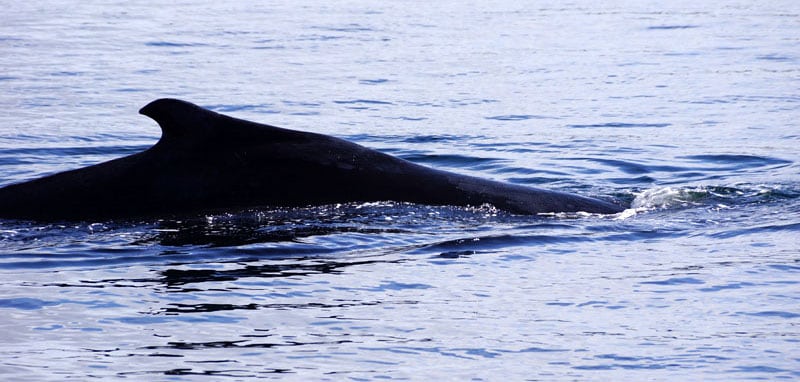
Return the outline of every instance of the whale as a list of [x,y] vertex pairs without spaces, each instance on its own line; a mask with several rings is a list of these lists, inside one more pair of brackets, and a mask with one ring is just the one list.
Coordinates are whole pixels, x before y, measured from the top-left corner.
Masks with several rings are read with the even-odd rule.
[[177,216],[256,208],[313,206],[357,202],[393,201],[427,205],[474,206],[490,205],[513,214],[536,214],[570,212],[613,214],[624,210],[622,205],[592,197],[513,184],[445,171],[418,164],[333,136],[294,130],[243,120],[209,110],[183,100],[164,98],[155,100],[140,109],[140,113],[156,121],[162,130],[161,138],[151,147],[138,153],[82,168],[66,171],[0,188],[0,218],[30,220],[59,221]]

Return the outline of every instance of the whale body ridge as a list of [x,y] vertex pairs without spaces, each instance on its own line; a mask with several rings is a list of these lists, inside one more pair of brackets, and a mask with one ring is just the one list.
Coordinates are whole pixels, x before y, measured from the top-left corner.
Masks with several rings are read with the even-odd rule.
[[350,202],[393,201],[435,205],[476,206],[490,204],[499,209],[520,214],[534,214],[559,212],[618,213],[623,207],[606,201],[568,193],[494,181],[426,167],[333,136],[292,130],[230,117],[181,100],[164,98],[156,100],[143,107],[140,112],[156,121],[162,129],[162,136],[156,144],[145,151],[79,169],[71,170],[0,188],[0,218],[39,220],[74,220],[122,218],[169,215],[254,207],[317,205]]

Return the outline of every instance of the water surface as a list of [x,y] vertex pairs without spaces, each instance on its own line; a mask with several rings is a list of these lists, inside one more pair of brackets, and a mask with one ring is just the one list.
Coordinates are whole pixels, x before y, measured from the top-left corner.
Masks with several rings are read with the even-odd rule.
[[658,7],[618,2],[595,4],[417,2],[397,4],[296,2],[281,4],[166,2],[97,4],[52,1],[5,4],[0,32],[0,186],[142,151],[161,136],[156,124],[136,112],[156,97],[179,97],[232,116],[285,127],[334,135],[422,164],[466,174],[604,198],[633,206],[614,217],[579,214],[516,216],[486,206],[471,208],[421,206],[391,202],[232,211],[215,215],[145,220],[48,223],[0,220],[0,375],[9,380],[57,380],[125,377],[132,380],[259,379],[320,380],[410,379],[415,380],[775,380],[800,378],[800,293],[800,154],[799,6],[794,2],[672,2]]

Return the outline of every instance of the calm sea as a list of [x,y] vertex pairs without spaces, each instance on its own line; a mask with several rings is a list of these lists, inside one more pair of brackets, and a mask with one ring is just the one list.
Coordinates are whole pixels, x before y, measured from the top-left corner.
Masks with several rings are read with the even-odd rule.
[[556,2],[484,1],[203,2],[189,1],[0,1],[0,186],[143,151],[160,137],[159,126],[136,111],[156,97],[181,98],[239,118],[341,137],[415,162],[461,173],[631,203],[634,207],[616,216],[517,216],[487,208],[434,207],[390,202],[251,211],[183,219],[45,224],[0,220],[0,380],[19,381],[128,379],[153,381],[282,379],[291,380],[800,380],[800,3],[793,1]]

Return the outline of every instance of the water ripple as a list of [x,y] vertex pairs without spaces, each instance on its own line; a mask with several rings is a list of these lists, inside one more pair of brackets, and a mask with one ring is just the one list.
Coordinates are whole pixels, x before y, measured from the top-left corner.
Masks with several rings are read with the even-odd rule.
[[519,121],[535,119],[556,119],[553,117],[539,115],[517,114],[512,114],[510,115],[501,115],[495,116],[485,117],[485,119],[502,121]]
[[645,29],[650,30],[675,30],[690,29],[697,28],[700,26],[696,25],[690,25],[686,24],[688,25],[666,25],[650,26]]
[[672,125],[668,123],[635,123],[613,122],[607,122],[609,123],[585,124],[572,124],[567,126],[574,128],[662,128],[667,127]]
[[518,0],[492,2],[491,9],[450,2],[391,3],[257,2],[73,2],[50,0],[5,6],[0,31],[3,54],[0,136],[0,183],[4,184],[143,150],[157,140],[159,130],[135,111],[158,96],[186,96],[227,114],[269,113],[286,126],[339,126],[348,139],[436,167],[631,202],[636,206],[618,215],[557,214],[518,217],[487,206],[463,208],[384,202],[277,209],[268,208],[142,221],[43,223],[0,220],[0,325],[0,373],[5,380],[170,379],[423,380],[687,380],[798,379],[798,252],[800,206],[797,62],[798,11],[775,2],[704,3],[712,12],[666,1],[650,11],[629,2],[561,3],[522,13]]
[[146,46],[157,47],[167,47],[171,48],[180,47],[201,47],[208,46],[208,44],[202,43],[185,43],[181,42],[163,41],[151,41],[145,43]]

